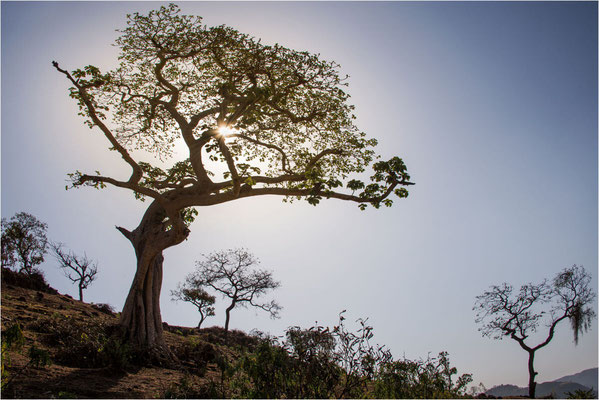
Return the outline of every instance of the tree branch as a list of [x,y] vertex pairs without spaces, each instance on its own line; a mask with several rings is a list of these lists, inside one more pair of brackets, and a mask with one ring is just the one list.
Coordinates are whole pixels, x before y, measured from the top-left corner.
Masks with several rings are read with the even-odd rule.
[[138,183],[143,174],[142,170],[138,163],[133,159],[124,147],[120,145],[111,131],[102,121],[99,117],[91,99],[85,87],[79,84],[78,80],[74,79],[69,72],[59,67],[59,64],[55,61],[52,62],[55,69],[66,76],[76,88],[82,101],[88,110],[88,114],[94,123],[96,125],[100,128],[115,150],[116,150],[120,153],[122,158],[132,167],[132,173],[128,183]]

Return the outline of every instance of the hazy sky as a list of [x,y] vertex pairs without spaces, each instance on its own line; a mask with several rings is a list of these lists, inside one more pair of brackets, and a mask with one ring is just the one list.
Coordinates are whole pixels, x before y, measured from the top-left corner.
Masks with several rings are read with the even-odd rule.
[[[251,35],[298,50],[307,50],[339,63],[349,80],[359,128],[379,140],[378,152],[385,158],[397,155],[403,158],[415,183],[407,200],[398,200],[391,209],[360,211],[355,204],[331,199],[314,208],[305,202],[284,205],[279,198],[254,198],[201,209],[188,241],[165,252],[165,273],[161,303],[164,322],[194,327],[199,317],[192,305],[171,302],[169,293],[191,270],[202,253],[238,246],[248,247],[283,285],[273,295],[284,308],[280,320],[270,320],[266,314],[243,309],[232,311],[231,327],[248,331],[254,328],[280,335],[289,326],[333,325],[340,311],[346,309],[349,322],[364,316],[374,328],[376,342],[387,345],[397,357],[418,358],[448,350],[452,364],[488,387],[502,383],[527,384],[526,354],[513,340],[496,341],[480,336],[471,310],[476,296],[493,284],[537,282],[572,264],[584,265],[593,275],[593,288],[597,287],[597,3],[530,2],[384,2],[236,2],[179,3],[184,12],[203,16],[207,25],[226,24]],[[146,206],[122,188],[64,190],[66,174],[78,170],[126,177],[130,169],[108,146],[101,133],[86,128],[67,92],[68,82],[50,66],[53,59],[69,70],[92,64],[104,69],[115,67],[118,50],[112,45],[128,13],[156,8],[162,3],[2,2],[2,33],[1,208],[3,218],[25,210],[49,224],[49,237],[99,261],[99,278],[86,292],[87,300],[122,308],[135,270],[134,249],[113,226],[136,227]],[[597,366],[597,321],[575,348],[566,322],[560,326],[552,343],[537,354],[538,383]],[[77,290],[61,273],[50,256],[42,267],[51,285],[75,296]],[[224,325],[223,302],[206,325]]]

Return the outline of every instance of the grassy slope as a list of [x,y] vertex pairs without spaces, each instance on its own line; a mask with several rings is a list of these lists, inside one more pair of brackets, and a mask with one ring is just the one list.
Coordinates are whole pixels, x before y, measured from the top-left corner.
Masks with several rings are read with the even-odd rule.
[[[1,312],[2,332],[15,323],[21,324],[26,342],[20,351],[9,351],[11,363],[7,370],[13,382],[1,392],[2,398],[53,398],[75,396],[79,398],[160,398],[171,395],[175,387],[179,396],[185,395],[181,383],[187,381],[194,387],[207,387],[210,381],[218,382],[220,375],[214,361],[215,354],[227,354],[229,358],[235,358],[243,348],[252,345],[253,339],[241,332],[230,332],[230,346],[224,346],[221,329],[215,328],[203,329],[199,332],[190,328],[166,327],[165,336],[168,345],[179,358],[182,363],[172,368],[129,366],[123,369],[112,366],[77,367],[72,365],[85,364],[85,358],[68,357],[69,351],[62,342],[60,328],[69,331],[63,335],[84,332],[90,336],[118,322],[117,315],[102,312],[91,305],[60,294],[45,293],[8,284],[2,279]],[[46,367],[25,367],[29,361],[28,351],[32,345],[48,351],[53,363]]]

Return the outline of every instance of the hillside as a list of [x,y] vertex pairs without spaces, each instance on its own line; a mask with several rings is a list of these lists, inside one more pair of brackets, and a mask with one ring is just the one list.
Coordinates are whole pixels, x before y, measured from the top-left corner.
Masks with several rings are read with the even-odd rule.
[[[552,396],[555,398],[564,398],[568,397],[567,393],[573,393],[577,390],[586,391],[593,388],[596,393],[598,374],[598,368],[591,368],[583,371],[579,373],[565,376],[557,379],[553,381],[541,383],[537,385],[536,392],[538,397],[545,397]],[[486,391],[487,395],[499,397],[514,396],[527,396],[528,392],[528,387],[519,387],[515,385],[506,384],[496,386]]]
[[122,342],[116,314],[107,305],[79,302],[47,286],[40,276],[34,279],[3,269],[1,298],[2,342],[2,398],[328,398],[463,398],[471,378],[468,374],[457,376],[457,370],[451,367],[447,352],[421,360],[393,359],[389,351],[369,343],[372,329],[362,320],[356,331],[347,329],[341,312],[338,326],[332,328],[316,326],[307,329],[289,327],[284,338],[276,338],[258,333],[251,335],[238,331],[230,331],[227,336],[221,327],[201,329],[164,325],[165,340],[172,354],[170,361],[160,366],[145,353]]
[[599,368],[592,368],[580,372],[576,374],[565,376],[558,379],[554,380],[554,382],[571,382],[580,384],[589,388],[594,388],[592,389],[597,390],[598,386],[598,376]]
[[[2,398],[125,398],[216,397],[217,383],[221,378],[216,362],[219,355],[235,357],[237,352],[250,349],[258,340],[238,331],[230,332],[229,346],[224,345],[223,330],[219,328],[203,329],[199,331],[189,328],[165,326],[165,335],[167,343],[181,363],[175,367],[143,366],[143,360],[110,336],[110,330],[118,322],[117,315],[104,306],[84,303],[55,292],[23,288],[10,284],[3,270],[1,312],[3,340],[5,344],[7,329],[19,323],[24,336],[24,342],[20,349],[12,349],[8,352],[10,363],[6,362],[7,379],[8,385],[2,389]],[[31,361],[30,352],[32,347],[49,356],[51,364],[47,366],[35,366]]]

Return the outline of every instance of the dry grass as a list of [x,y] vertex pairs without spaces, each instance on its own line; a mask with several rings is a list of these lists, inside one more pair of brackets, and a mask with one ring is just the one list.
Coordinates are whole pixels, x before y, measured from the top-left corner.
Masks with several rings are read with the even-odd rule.
[[[180,362],[171,368],[142,365],[133,357],[121,367],[123,355],[118,348],[113,351],[117,363],[112,363],[109,357],[94,357],[103,343],[108,349],[106,332],[119,321],[117,315],[101,311],[96,307],[60,294],[45,293],[8,284],[2,280],[1,311],[2,332],[17,322],[22,327],[25,343],[21,350],[10,350],[11,365],[6,368],[12,383],[1,391],[4,398],[125,398],[202,397],[214,397],[214,386],[221,378],[216,363],[216,357],[223,354],[230,358],[243,348],[252,347],[256,340],[241,332],[230,332],[229,344],[225,346],[223,330],[219,328],[209,328],[198,331],[192,328],[165,326],[165,340]],[[51,366],[41,367],[25,366],[30,362],[26,351],[34,345],[48,352],[52,361]]]

